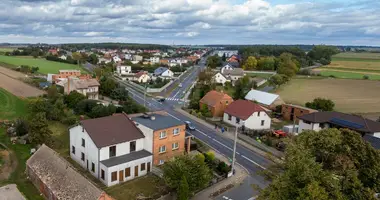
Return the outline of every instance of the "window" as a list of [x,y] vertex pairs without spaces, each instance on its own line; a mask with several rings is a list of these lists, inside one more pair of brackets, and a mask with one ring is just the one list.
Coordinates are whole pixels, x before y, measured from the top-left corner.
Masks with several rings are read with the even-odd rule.
[[95,165],[92,161],[91,170],[93,172],[95,172]]
[[264,125],[265,120],[261,120],[261,126],[265,126]]
[[159,165],[161,165],[165,163],[165,161],[163,160],[159,160]]
[[82,137],[82,147],[85,147],[85,141]]
[[101,179],[103,179],[104,181],[105,177],[105,173],[103,169],[101,171]]
[[166,138],[166,131],[161,131],[163,132],[160,132],[159,138],[161,139]]
[[72,154],[75,154],[75,146],[72,146]]
[[125,169],[125,177],[129,177],[130,175],[130,167],[126,168]]
[[140,168],[142,168],[139,170],[144,171],[145,170],[146,164],[144,163],[142,163]]
[[109,147],[109,157],[113,157],[116,156],[116,146],[113,146]]
[[231,121],[232,119],[232,117],[229,113],[228,115],[228,120]]
[[228,103],[230,102],[226,101],[226,105],[228,105]]
[[159,149],[159,153],[163,153],[166,152],[166,146],[160,146]]
[[131,143],[130,141],[130,152],[132,152],[136,151],[136,141],[132,141]]
[[175,128],[174,130],[173,128],[173,133],[174,135],[178,135],[180,131],[180,129],[179,128]]
[[81,160],[84,161],[85,160],[85,156],[83,152],[81,154]]
[[236,118],[236,123],[239,124],[240,123],[240,119],[238,118]]
[[112,172],[111,175],[111,180],[112,182],[117,180],[117,172]]
[[175,143],[173,143],[172,146],[172,150],[175,150],[179,148],[179,143],[177,142]]
[[260,116],[260,110],[258,113],[258,116]]

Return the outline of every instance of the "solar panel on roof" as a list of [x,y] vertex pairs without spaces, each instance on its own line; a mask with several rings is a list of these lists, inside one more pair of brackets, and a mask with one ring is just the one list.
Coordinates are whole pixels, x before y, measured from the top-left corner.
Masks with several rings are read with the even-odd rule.
[[363,125],[352,122],[345,120],[337,118],[333,118],[329,121],[332,123],[342,126],[351,128],[360,129],[365,127]]

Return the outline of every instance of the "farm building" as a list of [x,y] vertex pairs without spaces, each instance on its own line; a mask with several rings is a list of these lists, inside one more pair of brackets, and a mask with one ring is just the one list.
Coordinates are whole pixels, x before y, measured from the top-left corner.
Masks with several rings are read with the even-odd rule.
[[84,200],[109,200],[113,199],[104,192],[98,188],[75,170],[73,168],[70,163],[69,163],[58,155],[59,154],[45,145],[43,145],[27,160],[26,167],[26,172],[29,178],[44,196],[47,200],[79,199]]
[[294,121],[298,122],[298,117],[303,116],[301,115],[317,112],[319,111],[305,107],[291,104],[290,104],[284,104],[282,105],[282,109],[281,111],[283,119],[290,121],[296,120]]
[[246,101],[247,100],[254,101],[262,105],[267,108],[271,109],[275,109],[276,107],[276,106],[284,104],[284,102],[280,97],[279,95],[265,92],[253,89],[245,96]]

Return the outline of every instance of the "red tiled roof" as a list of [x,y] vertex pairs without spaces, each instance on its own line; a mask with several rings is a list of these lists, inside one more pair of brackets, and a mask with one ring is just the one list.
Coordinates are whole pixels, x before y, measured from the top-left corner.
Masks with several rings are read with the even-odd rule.
[[259,112],[264,111],[265,113],[265,110],[259,105],[247,100],[238,100],[233,102],[226,108],[225,113],[226,113],[244,120],[248,119],[254,112]]
[[215,91],[216,90],[213,90],[209,92],[199,101],[202,103],[206,104],[210,106],[214,106],[218,103],[222,101],[224,99],[228,98],[232,99],[231,97],[224,93]]

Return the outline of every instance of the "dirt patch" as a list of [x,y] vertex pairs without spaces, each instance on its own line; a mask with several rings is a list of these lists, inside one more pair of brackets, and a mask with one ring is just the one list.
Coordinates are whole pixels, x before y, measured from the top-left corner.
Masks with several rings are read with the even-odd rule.
[[366,72],[352,71],[345,69],[347,70],[343,69],[338,69],[322,68],[318,68],[320,69],[315,69],[312,71],[318,71],[316,72],[325,71],[333,71],[342,72],[357,73],[363,73],[367,74],[380,75],[380,71],[379,73],[375,72]]
[[12,159],[12,152],[11,152],[7,150],[0,150],[0,156],[2,159],[2,164],[0,167],[0,181],[8,179],[12,172],[16,169],[17,165],[17,161],[16,159]]
[[39,96],[45,93],[45,92],[29,85],[25,83],[20,80],[17,79],[21,78],[26,76],[25,75],[21,73],[1,67],[0,68],[0,87],[3,88],[16,96],[23,97],[34,97]]

